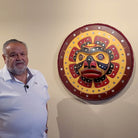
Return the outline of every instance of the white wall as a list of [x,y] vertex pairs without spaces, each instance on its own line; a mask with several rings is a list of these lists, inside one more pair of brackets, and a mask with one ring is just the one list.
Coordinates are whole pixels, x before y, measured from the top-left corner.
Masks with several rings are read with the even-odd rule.
[[[27,42],[29,49],[30,67],[40,70],[44,74],[49,85],[49,93],[51,98],[49,102],[49,138],[121,138],[138,138],[138,108],[138,87],[137,82],[138,82],[136,66],[138,59],[138,19],[137,12],[138,14],[138,0],[73,0],[0,0],[0,41],[1,49],[3,44],[7,39],[15,38]],[[57,69],[57,59],[59,50],[64,40],[71,32],[80,27],[87,24],[91,24],[93,23],[102,23],[111,25],[121,31],[127,38],[131,44],[134,52],[135,66],[133,75],[127,86],[119,95],[110,100],[103,103],[95,104],[83,103],[73,97],[63,85],[59,77]],[[0,67],[3,67],[3,59],[0,57]]]

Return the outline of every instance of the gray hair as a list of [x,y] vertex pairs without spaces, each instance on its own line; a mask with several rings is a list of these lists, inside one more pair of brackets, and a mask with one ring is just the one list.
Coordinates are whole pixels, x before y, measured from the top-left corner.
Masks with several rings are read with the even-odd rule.
[[7,46],[11,43],[19,43],[23,44],[27,49],[27,45],[23,42],[16,39],[11,39],[7,41],[3,44],[3,54],[6,54],[6,51],[5,50]]

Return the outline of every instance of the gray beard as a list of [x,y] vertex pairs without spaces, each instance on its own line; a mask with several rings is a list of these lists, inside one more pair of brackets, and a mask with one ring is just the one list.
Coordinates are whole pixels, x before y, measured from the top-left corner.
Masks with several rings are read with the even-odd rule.
[[27,68],[25,65],[24,68],[20,69],[19,69],[15,67],[12,69],[8,69],[9,71],[10,72],[14,75],[22,75],[24,72],[25,74],[25,72]]

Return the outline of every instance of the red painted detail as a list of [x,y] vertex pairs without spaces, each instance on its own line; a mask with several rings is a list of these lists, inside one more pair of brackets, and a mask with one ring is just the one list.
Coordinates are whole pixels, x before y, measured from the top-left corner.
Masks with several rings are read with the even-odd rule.
[[88,67],[88,62],[86,61],[84,61],[83,65],[85,66],[83,67]]
[[119,69],[120,65],[117,63],[112,62],[113,66],[114,64],[114,69],[113,69],[111,74],[108,74],[109,77],[114,78],[116,75]]
[[102,73],[101,71],[91,68],[92,69],[85,69],[81,71],[81,73],[84,78],[97,78],[101,77]]
[[73,78],[76,78],[80,75],[76,74],[76,73],[74,69],[74,65],[76,64],[70,64],[69,67],[70,72]]
[[71,51],[69,57],[69,61],[74,62],[73,56],[74,57],[76,51],[79,50],[78,48],[74,47]]
[[82,80],[81,77],[80,77],[78,81],[79,84],[85,87],[90,88],[91,88],[92,84],[92,82],[89,83]]
[[97,62],[93,61],[90,63],[90,67],[96,67],[96,63]]
[[109,82],[108,78],[106,77],[104,81],[96,82],[94,82],[95,87],[98,88],[102,87],[108,84]]
[[116,60],[119,59],[119,54],[115,46],[113,45],[111,45],[111,46],[106,49],[108,49],[112,50],[114,57],[112,60]]
[[96,36],[94,40],[94,44],[96,41],[100,41],[100,42],[105,44],[105,48],[109,43],[109,40],[106,38],[98,36]]
[[91,37],[87,37],[83,39],[82,39],[78,42],[79,48],[80,46],[80,49],[82,44],[86,44],[87,42],[91,42],[92,44],[92,40]]

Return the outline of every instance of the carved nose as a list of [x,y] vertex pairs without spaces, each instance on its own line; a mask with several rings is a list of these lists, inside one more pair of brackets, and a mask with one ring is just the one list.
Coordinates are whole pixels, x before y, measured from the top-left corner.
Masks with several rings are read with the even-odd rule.
[[88,62],[86,61],[84,61],[84,68],[88,67]]
[[97,62],[93,61],[90,63],[90,67],[94,67],[95,68],[96,67],[96,63]]
[[89,68],[94,67],[92,68],[96,68],[96,63],[92,56],[88,56],[86,60],[84,62],[84,68],[88,67]]

